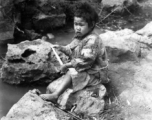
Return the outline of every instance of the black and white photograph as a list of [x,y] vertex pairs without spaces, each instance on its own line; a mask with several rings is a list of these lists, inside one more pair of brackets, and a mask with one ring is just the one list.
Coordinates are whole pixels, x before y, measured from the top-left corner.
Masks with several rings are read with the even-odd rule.
[[0,120],[152,120],[152,0],[0,0]]

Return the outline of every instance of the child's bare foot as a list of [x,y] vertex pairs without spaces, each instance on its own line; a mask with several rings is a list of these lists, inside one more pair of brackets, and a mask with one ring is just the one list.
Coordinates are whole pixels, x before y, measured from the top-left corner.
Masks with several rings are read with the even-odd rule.
[[58,96],[55,94],[41,94],[40,97],[44,100],[48,101],[57,102]]
[[41,93],[38,89],[34,89],[30,91],[34,94],[40,95]]

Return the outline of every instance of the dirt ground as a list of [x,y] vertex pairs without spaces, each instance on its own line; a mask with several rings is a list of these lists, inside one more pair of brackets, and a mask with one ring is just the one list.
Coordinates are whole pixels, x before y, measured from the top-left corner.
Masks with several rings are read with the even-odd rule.
[[111,79],[111,80],[110,84],[106,87],[108,88],[108,92],[106,100],[107,104],[105,110],[105,111],[102,115],[104,119],[102,120],[151,120],[152,118],[152,104],[151,106],[152,98],[151,94],[152,92],[152,82],[151,80],[152,76],[151,71],[152,73],[152,54],[150,54],[147,58],[141,59],[139,64],[135,64],[134,62],[130,61],[131,62],[117,63],[111,64],[109,67],[109,75]]

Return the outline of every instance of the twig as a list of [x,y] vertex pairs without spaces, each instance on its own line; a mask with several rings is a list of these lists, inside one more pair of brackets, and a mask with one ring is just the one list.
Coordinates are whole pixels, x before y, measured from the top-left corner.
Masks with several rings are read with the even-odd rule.
[[100,26],[96,24],[96,27],[100,29],[101,27]]
[[127,9],[124,5],[123,8],[125,8],[130,14],[134,16],[135,15],[131,13],[128,9],[128,7]]
[[101,22],[107,18],[114,12],[118,9],[117,8],[115,9],[105,17],[101,20]]
[[77,120],[85,120],[81,118],[73,113],[66,110],[64,110],[59,107],[55,104],[51,102],[48,103],[54,107],[54,108],[58,110],[66,113],[72,117],[73,118]]
[[4,57],[0,56],[2,60],[6,61],[6,59]]
[[[63,66],[63,63],[59,56],[53,47],[53,46],[50,47],[52,48],[54,55],[55,53],[55,55],[57,59],[61,66],[62,64]],[[73,74],[77,74],[77,70],[76,72],[75,68],[68,68],[72,75]]]
[[102,1],[102,0],[101,1],[101,8],[99,14],[100,16],[102,12],[104,7]]
[[62,64],[63,66],[63,63],[60,58],[59,55],[58,55],[53,47],[53,46],[50,47],[52,48],[54,55],[55,53],[55,55],[57,59],[61,66]]
[[111,106],[111,99],[109,97],[109,103]]
[[114,92],[113,90],[113,94],[117,102],[118,104],[119,102],[119,101]]

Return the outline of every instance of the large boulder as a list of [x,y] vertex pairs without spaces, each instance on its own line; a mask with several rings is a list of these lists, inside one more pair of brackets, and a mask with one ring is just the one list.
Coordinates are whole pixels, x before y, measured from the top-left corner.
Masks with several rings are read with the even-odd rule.
[[[69,88],[63,94],[59,96],[59,98],[57,102],[62,109],[66,109],[70,110],[78,115],[83,115],[83,117],[98,117],[100,113],[104,111],[105,103],[105,99],[104,99],[107,92],[107,91],[104,85],[103,84],[99,84],[99,85],[87,87],[82,90],[78,91],[73,93],[73,90]],[[62,77],[58,79],[49,84],[49,91],[52,93],[58,89],[58,85],[59,87],[62,83],[64,79],[62,79]]]
[[64,117],[64,120],[69,120],[70,118],[70,116],[66,113],[56,108],[55,108],[48,102],[43,101],[35,92],[35,90],[27,92],[15,105],[12,106],[12,107],[5,117],[4,117],[0,120],[63,120]]
[[[92,117],[98,118],[99,114],[104,111],[105,103],[104,97],[105,97],[107,91],[106,90],[105,86],[101,84],[98,84],[100,85],[89,87],[88,87],[75,93],[71,94],[70,93],[70,89],[66,90],[60,97],[59,96],[58,103],[61,107],[62,108],[70,109],[75,113],[78,115],[83,116],[83,118],[87,118]],[[67,95],[70,94],[70,96]]]
[[152,22],[149,22],[146,26],[139,30],[135,32],[136,36],[137,39],[138,37],[138,41],[141,45],[141,49],[144,54],[145,57],[148,53],[149,55],[149,51],[152,47]]
[[[52,44],[43,40],[39,39],[32,41],[25,41],[18,44],[8,44],[8,50],[6,54],[6,60],[3,64],[1,70],[1,77],[2,81],[12,84],[18,84],[36,82],[42,84],[46,83],[49,81],[51,81],[58,77],[60,77],[59,73],[58,75],[60,64],[59,66],[59,62],[56,59],[55,55],[53,53],[51,48]],[[58,51],[57,52],[63,61],[64,62],[66,62],[68,59],[69,58],[62,53]]]
[[134,60],[138,61],[138,57],[142,57],[146,56],[149,52],[149,51],[152,47],[152,39],[151,35],[152,29],[151,31],[152,26],[152,22],[150,22],[143,28],[135,32],[135,31],[128,29],[119,30],[115,31],[110,31],[108,30],[104,33],[100,34],[100,37],[102,40],[107,49],[108,55],[109,58],[111,62],[116,62],[124,60]]
[[34,17],[35,21],[34,19],[34,24],[36,28],[37,29],[42,30],[46,30],[51,28],[51,29],[53,28],[60,27],[66,24],[66,16],[65,11],[63,7],[64,3],[64,0],[62,1],[54,0],[48,1],[50,0],[39,0],[38,5],[38,7],[41,12],[35,16]]
[[61,4],[61,1],[56,1],[56,2],[48,0],[47,1],[35,0],[30,1],[24,0],[17,0],[15,1],[14,2],[14,17],[16,24],[16,28],[14,32],[15,43],[17,43],[24,40],[34,40],[42,37],[43,36],[44,36],[53,29],[55,28],[64,26],[66,23],[66,15]]
[[150,45],[151,43],[152,45],[152,22],[149,22],[146,26],[139,30],[135,32],[135,33],[144,37],[147,37],[149,39],[140,39],[140,41],[146,43]]
[[[134,60],[138,61],[137,58],[140,53],[140,43],[139,45],[138,40],[141,36],[136,35],[132,30],[128,29],[123,29],[125,30],[115,31],[108,31],[102,34],[100,34],[100,37],[102,40],[107,49],[108,55],[109,58],[111,62],[116,62],[116,61],[121,59],[122,61],[122,57],[123,57],[128,60]],[[128,57],[125,57],[126,56]]]
[[98,117],[100,113],[104,111],[105,103],[104,96],[105,98],[106,93],[106,89],[104,85],[100,84],[100,85],[92,87],[89,87],[72,95],[69,98],[69,102],[68,100],[69,104],[67,105],[70,105],[70,103],[74,103],[71,105],[76,105],[76,108],[74,110],[75,113],[79,115],[89,116],[92,117],[96,117],[96,118]]

